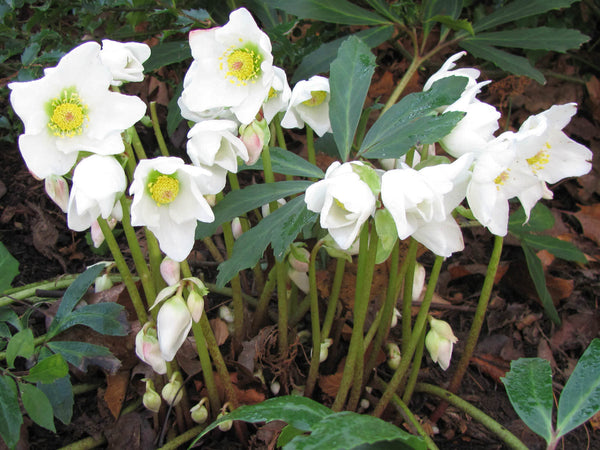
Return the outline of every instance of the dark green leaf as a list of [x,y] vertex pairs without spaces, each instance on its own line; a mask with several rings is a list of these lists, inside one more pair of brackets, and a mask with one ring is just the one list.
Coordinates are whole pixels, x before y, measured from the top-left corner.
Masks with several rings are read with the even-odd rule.
[[19,264],[17,260],[10,254],[4,245],[0,241],[0,293],[4,292],[11,287],[11,284],[15,276],[19,274],[19,269],[18,271]]
[[210,14],[204,9],[200,8],[196,9],[192,9],[184,10],[181,11],[186,14],[189,17],[193,18],[195,21],[200,23],[203,22],[211,20]]
[[398,158],[407,152],[413,145],[432,143],[447,135],[454,127],[464,114],[454,112],[443,114],[437,117],[430,114],[437,108],[454,103],[461,95],[468,81],[466,77],[453,76],[442,79],[433,84],[428,91],[409,94],[380,117],[371,128],[363,140],[359,153],[368,158]]
[[68,374],[68,366],[67,364],[60,354],[55,354],[39,361],[35,366],[31,368],[28,375],[24,377],[25,380],[32,383],[36,383],[40,382],[45,384],[52,383],[58,379],[64,377]]
[[374,25],[387,24],[390,22],[377,14],[373,13],[345,0],[327,0],[326,2],[318,0],[266,0],[266,3],[271,6],[282,10],[301,19],[313,19],[326,22],[350,25]]
[[538,70],[534,68],[526,58],[508,53],[491,46],[478,42],[470,40],[462,40],[459,45],[474,56],[491,62],[501,69],[516,75],[529,77],[541,84],[545,84],[545,79],[542,73]]
[[566,384],[561,394],[558,407],[557,430],[558,437],[564,435],[585,422],[597,413],[600,409],[600,339],[596,338],[591,343],[579,360],[574,370]]
[[459,16],[462,9],[463,4],[462,0],[424,0],[422,7],[423,27],[425,35],[429,35],[434,23],[431,19],[437,16],[448,16],[454,19],[458,19]]
[[353,143],[356,130],[375,67],[375,57],[371,52],[368,46],[357,37],[351,35],[340,47],[337,58],[331,64],[330,84],[331,96],[329,110],[330,121],[334,137],[341,159],[347,161]]
[[466,42],[475,42],[490,46],[530,49],[540,49],[561,52],[565,52],[570,49],[578,48],[583,43],[588,41],[589,37],[574,29],[540,27],[538,28],[514,29],[497,32],[490,32],[477,34],[474,38],[467,39]]
[[533,281],[538,295],[546,313],[553,322],[557,324],[561,322],[549,292],[546,286],[544,271],[541,261],[532,248],[524,242],[520,242],[525,255],[526,261],[530,275]]
[[[274,173],[312,178],[324,178],[324,173],[320,168],[310,163],[305,159],[290,151],[277,147],[270,147],[270,152],[272,168]],[[251,166],[241,165],[237,171],[248,170],[263,170],[262,157],[257,162]]]
[[544,13],[551,10],[568,7],[577,0],[529,0],[526,2],[515,0],[509,4],[491,13],[486,15],[474,23],[473,28],[476,33],[507,23],[511,23],[520,19]]
[[315,221],[318,216],[315,212],[307,211],[303,194],[290,201],[266,217],[254,227],[242,234],[239,239],[235,242],[232,257],[219,265],[217,280],[217,286],[223,286],[240,271],[253,266],[259,261],[268,245],[271,244],[275,258],[281,260],[289,246],[294,240],[304,226]]
[[68,287],[63,296],[57,312],[48,332],[49,338],[56,335],[56,330],[61,322],[73,309],[106,266],[106,263],[98,263],[89,267],[87,270],[77,277],[75,281]]
[[525,242],[535,249],[541,250],[545,250],[562,259],[582,263],[586,263],[587,259],[584,254],[575,245],[570,242],[564,241],[554,237],[546,235],[526,234],[519,236],[521,242]]
[[554,225],[555,220],[551,211],[542,203],[538,202],[531,210],[529,220],[525,223],[526,218],[523,207],[521,207],[516,211],[510,215],[509,224],[509,231],[514,234],[519,235],[524,233],[539,232],[551,229]]
[[18,400],[17,388],[13,379],[8,376],[0,375],[0,435],[9,448],[14,448],[18,442],[20,437],[20,428],[23,421]]
[[277,440],[277,447],[284,447],[295,437],[304,433],[303,431],[290,425],[286,425],[281,431]]
[[0,308],[0,322],[6,322],[14,326],[17,330],[21,330],[23,327],[22,323],[15,311],[11,308],[9,306]]
[[352,412],[341,412],[326,416],[313,426],[310,436],[298,436],[289,443],[285,450],[318,450],[322,449],[335,450],[350,449],[365,444],[373,444],[383,441],[394,441],[394,446],[389,448],[400,449],[407,448],[422,450],[427,448],[424,441],[421,437],[412,435],[389,423],[373,416],[359,414]]
[[19,386],[22,402],[25,409],[30,418],[37,424],[51,431],[56,432],[53,417],[53,411],[51,403],[43,392],[33,385],[25,383],[21,383]]
[[46,344],[49,349],[54,353],[58,353],[69,363],[75,366],[83,372],[87,371],[87,367],[91,364],[96,365],[112,373],[114,373],[120,366],[120,361],[113,356],[109,350],[105,347],[93,344],[83,342],[65,341],[51,341]]
[[29,65],[34,61],[38,54],[41,48],[40,44],[34,42],[25,48],[21,56],[21,61],[24,67],[25,66]]
[[61,320],[56,329],[55,333],[59,333],[75,325],[83,325],[91,328],[100,333],[115,336],[123,336],[127,335],[127,328],[125,318],[120,316],[124,309],[121,305],[114,303],[100,303],[94,304],[86,305],[73,311]]
[[441,23],[449,28],[453,30],[463,30],[467,31],[471,35],[475,35],[473,30],[472,25],[468,20],[464,19],[455,19],[449,16],[437,15],[429,19],[433,22],[437,22]]
[[191,52],[188,41],[176,41],[161,43],[151,48],[151,55],[148,60],[144,62],[144,70],[146,73],[174,63],[180,62],[189,58],[191,58]]
[[519,416],[529,428],[549,442],[552,436],[552,422],[553,394],[552,387],[552,372],[549,362],[540,358],[521,358],[511,362],[511,369],[502,380],[504,384],[511,403]]
[[34,349],[34,338],[32,330],[28,328],[26,328],[13,335],[8,344],[6,352],[6,359],[8,367],[10,368],[14,367],[14,362],[17,356],[20,356],[25,358],[29,358],[33,355]]
[[215,216],[215,220],[211,223],[206,223],[198,222],[195,238],[200,239],[212,235],[220,225],[244,214],[249,211],[268,203],[304,191],[313,182],[307,181],[285,181],[276,183],[251,185],[241,190],[232,191],[225,196],[213,209]]
[[183,119],[179,106],[177,102],[178,98],[180,97],[183,90],[183,81],[177,87],[170,101],[167,108],[167,133],[170,137],[174,133],[179,125]]
[[[339,47],[347,38],[347,35],[343,37],[323,44],[319,48],[305,56],[300,64],[297,68],[291,80],[293,84],[301,80],[309,78],[314,75],[329,72],[331,62],[336,58]],[[366,29],[352,35],[361,39],[370,49],[379,45],[392,37],[394,28],[390,25],[383,26]]]
[[74,397],[71,382],[69,376],[65,376],[56,380],[52,383],[48,384],[38,384],[37,387],[46,394],[52,406],[54,415],[57,418],[66,425],[70,423],[72,418],[74,401]]

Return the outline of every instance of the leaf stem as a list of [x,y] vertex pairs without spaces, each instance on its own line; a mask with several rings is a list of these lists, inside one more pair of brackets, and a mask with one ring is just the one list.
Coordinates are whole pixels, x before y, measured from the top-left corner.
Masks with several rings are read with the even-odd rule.
[[156,105],[156,101],[151,101],[150,106],[151,118],[154,132],[158,145],[162,155],[168,157],[170,155],[163,136],[158,119]]
[[307,397],[311,397],[316,383],[320,361],[320,352],[322,339],[321,336],[321,330],[319,314],[319,307],[316,276],[316,258],[319,250],[323,244],[323,241],[319,241],[313,248],[311,252],[309,264],[309,287],[311,324],[312,338],[312,353],[310,367],[304,395]]
[[343,279],[346,260],[342,257],[338,257],[336,261],[336,267],[328,302],[326,312],[321,331],[322,339],[327,339],[329,336],[337,308],[339,296]]

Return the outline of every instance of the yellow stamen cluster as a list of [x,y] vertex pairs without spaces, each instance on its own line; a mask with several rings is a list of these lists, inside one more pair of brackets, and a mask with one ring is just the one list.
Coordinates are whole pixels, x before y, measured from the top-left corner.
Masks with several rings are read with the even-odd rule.
[[240,86],[246,86],[248,82],[255,83],[261,72],[261,68],[262,56],[256,51],[250,48],[235,48],[229,47],[219,59],[221,60],[220,66],[220,70],[224,70],[224,66],[226,63],[226,69],[225,78],[228,78],[231,83]]
[[325,91],[311,91],[311,98],[301,103],[309,107],[314,107],[319,105],[323,103],[327,97],[327,92]]
[[88,107],[82,103],[81,99],[77,93],[66,89],[60,96],[52,100],[49,106],[50,118],[48,126],[54,135],[60,137],[71,137],[82,134],[85,124],[88,119]]
[[161,175],[153,182],[148,184],[148,189],[154,201],[156,202],[157,206],[162,206],[171,203],[177,197],[179,190],[179,181],[174,177],[167,175]]
[[[534,173],[536,173],[544,168],[544,166],[550,161],[550,156],[546,149],[542,149],[534,156],[526,160],[529,165]],[[549,149],[552,147],[547,143],[544,145]]]
[[510,169],[508,169],[504,171],[494,179],[494,183],[497,185],[497,190],[500,190],[500,186],[503,186],[508,179],[509,179],[509,175]]

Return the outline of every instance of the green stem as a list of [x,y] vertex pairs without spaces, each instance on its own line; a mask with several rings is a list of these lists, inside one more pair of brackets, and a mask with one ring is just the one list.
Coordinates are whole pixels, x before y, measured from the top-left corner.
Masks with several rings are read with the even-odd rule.
[[321,338],[321,334],[319,312],[319,306],[317,289],[316,270],[316,258],[319,250],[323,244],[323,241],[319,241],[313,248],[311,252],[309,264],[309,285],[310,289],[309,293],[310,299],[312,342],[312,354],[309,372],[307,379],[304,396],[311,397],[317,380],[320,361]]
[[285,141],[285,137],[283,133],[283,130],[278,120],[275,120],[276,133],[278,146],[283,149],[287,150],[286,142]]
[[[237,273],[231,280],[230,282],[233,293],[232,299],[233,303],[234,327],[233,344],[235,351],[240,348],[244,333],[244,306],[242,296],[242,290],[239,276]],[[222,225],[223,234],[229,259],[232,257],[234,244],[234,239],[230,222],[227,222]]]
[[65,446],[60,448],[59,450],[87,450],[96,448],[101,446],[107,443],[107,439],[102,435],[98,438],[88,437]]
[[316,165],[316,156],[314,144],[314,133],[311,127],[306,124],[305,126],[306,130],[307,149],[308,155],[308,160],[311,164]]
[[412,295],[415,269],[416,265],[416,257],[418,246],[417,241],[410,237],[410,242],[408,251],[405,262],[406,267],[406,271],[403,279],[404,283],[402,302],[402,345],[401,352],[403,356],[407,349],[407,345],[411,338],[412,330],[411,318],[412,314]]
[[[452,379],[448,387],[448,391],[453,392],[457,392],[468,367],[470,360],[478,340],[481,329],[484,321],[487,308],[493,287],[495,278],[499,264],[503,245],[503,236],[495,236],[494,245],[490,259],[472,324],[470,329],[465,348]],[[437,422],[445,410],[447,406],[443,401],[432,414],[431,419],[433,423]]]
[[167,157],[170,156],[169,152],[166,145],[160,126],[157,115],[156,102],[152,101],[154,102],[150,102],[150,109],[151,117],[153,128],[158,145],[162,155]]
[[519,450],[527,450],[527,448],[516,436],[485,413],[466,401],[452,393],[439,387],[430,384],[422,383],[418,383],[415,387],[415,392],[421,392],[430,394],[438,397],[458,408],[463,411],[486,427],[489,430],[495,434],[511,448]]
[[264,286],[258,301],[252,324],[252,335],[256,335],[262,326],[266,318],[268,305],[277,280],[276,275],[276,269],[272,268],[268,274],[266,283]]
[[99,216],[98,222],[110,250],[126,287],[140,323],[143,324],[147,322],[148,318],[145,307],[135,283],[123,256],[108,224],[105,219]]
[[160,249],[158,241],[154,234],[146,227],[144,227],[148,253],[148,257],[155,288],[156,291],[158,292],[166,286],[166,284],[160,272],[160,265],[163,259],[162,253]]
[[343,278],[346,260],[342,257],[338,257],[336,263],[336,268],[328,301],[327,308],[322,328],[321,334],[323,340],[328,338],[334,319],[336,311]]
[[179,448],[183,444],[191,440],[200,434],[203,429],[206,428],[206,425],[199,425],[187,430],[183,433],[179,435],[175,438],[171,440],[164,445],[158,450],[175,450]]
[[404,403],[409,404],[418,378],[419,372],[424,351],[424,347],[426,332],[426,327],[421,332],[420,338],[417,344],[410,373],[407,381],[402,399]]
[[61,290],[69,286],[74,282],[78,275],[65,275],[52,281],[42,281],[29,284],[20,287],[12,288],[3,292],[4,296],[0,297],[0,307],[7,306],[13,303],[14,301],[23,300],[36,295],[36,291],[41,290]]
[[277,284],[278,312],[278,322],[279,338],[278,340],[280,357],[284,357],[288,352],[288,307],[287,290],[286,286],[287,282],[287,278],[286,265],[282,262],[277,261],[275,265]]
[[144,149],[138,134],[134,127],[132,127],[128,130],[130,130],[130,135],[132,140],[132,144],[136,154],[138,160],[147,159],[147,157]]
[[397,102],[400,96],[408,84],[412,77],[424,60],[423,60],[416,54],[410,65],[384,106],[381,112],[380,117]]
[[400,385],[408,369],[415,351],[422,332],[425,328],[428,313],[444,258],[440,256],[436,256],[425,295],[415,322],[415,324],[406,352],[402,354],[402,358],[400,363],[376,407],[373,413],[374,416],[380,417],[394,394]]

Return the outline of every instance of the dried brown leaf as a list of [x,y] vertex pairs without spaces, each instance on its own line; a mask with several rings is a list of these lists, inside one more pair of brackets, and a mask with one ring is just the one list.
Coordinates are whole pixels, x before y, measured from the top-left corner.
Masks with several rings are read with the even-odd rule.
[[129,371],[120,371],[113,375],[107,375],[107,387],[104,396],[104,400],[114,418],[117,419],[120,413],[126,393],[129,379]]

